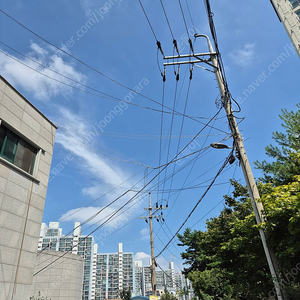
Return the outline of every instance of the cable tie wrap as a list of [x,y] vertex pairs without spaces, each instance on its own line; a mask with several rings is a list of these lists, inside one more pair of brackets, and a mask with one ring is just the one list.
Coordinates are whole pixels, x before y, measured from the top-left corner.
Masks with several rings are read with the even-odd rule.
[[176,51],[178,54],[179,56],[178,44],[177,46],[177,42],[174,38],[173,43],[174,47],[176,50]]
[[179,66],[176,74],[176,81],[179,81],[179,78],[180,68]]
[[194,53],[193,44],[192,45],[192,40],[189,38],[188,42],[190,46],[191,51]]
[[193,72],[193,64],[190,70],[190,75],[189,80],[192,80]]
[[162,49],[160,41],[157,41],[157,46],[163,56],[164,56],[164,53]]

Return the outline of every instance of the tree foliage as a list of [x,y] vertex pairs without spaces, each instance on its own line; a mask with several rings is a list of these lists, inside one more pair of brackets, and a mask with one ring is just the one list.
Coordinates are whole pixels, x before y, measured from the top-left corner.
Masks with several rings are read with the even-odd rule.
[[[258,231],[255,227],[255,218],[252,212],[252,207],[245,188],[235,181],[231,182],[235,186],[234,197],[230,196],[225,196],[226,206],[221,212],[219,216],[212,218],[206,222],[207,231],[193,231],[186,229],[183,235],[178,236],[182,246],[187,247],[182,256],[188,266],[184,271],[192,283],[196,295],[201,299],[207,299],[208,295],[214,299],[238,299],[244,297],[247,299],[261,299],[267,295],[264,292],[272,289],[272,284],[268,278],[268,271]],[[264,288],[260,288],[263,283]]]
[[191,281],[196,295],[201,299],[254,299],[271,299],[275,296],[274,288],[260,238],[259,229],[265,229],[268,245],[274,249],[280,268],[280,282],[282,289],[288,293],[291,300],[300,299],[300,181],[300,112],[293,113],[283,110],[282,118],[287,133],[274,133],[274,138],[281,148],[270,146],[266,148],[266,154],[276,160],[271,163],[256,163],[258,167],[262,169],[264,176],[258,186],[264,208],[265,221],[257,227],[247,188],[235,181],[231,181],[234,189],[231,195],[224,196],[225,206],[219,216],[207,220],[205,231],[193,231],[186,229],[183,235],[178,235],[181,245],[185,247],[185,251],[181,254],[186,266],[184,272]]
[[119,295],[122,300],[130,300],[131,298],[131,291],[130,287],[126,288],[123,285],[123,290],[122,288],[119,292]]
[[176,296],[170,293],[169,293],[166,289],[162,295],[161,293],[160,300],[177,300]]
[[282,125],[285,130],[284,133],[275,131],[273,134],[273,138],[278,145],[279,146],[270,145],[265,148],[267,156],[273,159],[272,163],[265,160],[261,162],[256,161],[255,163],[256,167],[262,171],[263,175],[263,182],[272,184],[278,186],[276,185],[286,184],[293,181],[293,175],[300,175],[300,164],[298,160],[294,160],[294,157],[290,154],[299,153],[300,151],[300,103],[297,106],[299,110],[295,112],[288,112],[286,109],[282,110],[282,115],[279,116],[283,122]]

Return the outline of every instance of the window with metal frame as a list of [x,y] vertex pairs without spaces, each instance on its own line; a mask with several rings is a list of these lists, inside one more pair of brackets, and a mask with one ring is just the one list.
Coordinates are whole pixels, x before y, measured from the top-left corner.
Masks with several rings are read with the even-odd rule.
[[37,151],[34,147],[7,128],[1,124],[0,129],[0,156],[6,160],[13,164],[32,175]]
[[299,6],[300,6],[300,0],[289,0],[292,5],[293,8],[295,8]]

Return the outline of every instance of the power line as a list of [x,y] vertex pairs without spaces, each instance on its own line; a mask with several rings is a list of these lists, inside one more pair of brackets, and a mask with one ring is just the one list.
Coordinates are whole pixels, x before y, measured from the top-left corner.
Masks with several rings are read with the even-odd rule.
[[[0,51],[1,53],[14,60],[35,72],[59,83],[88,94],[105,99],[111,100],[113,101],[120,102],[125,101],[116,97],[110,95],[104,96],[90,92],[67,83],[61,81],[35,69],[21,61],[5,52],[1,50]],[[166,114],[169,114],[182,115],[182,113],[175,111],[172,112],[172,109],[164,105],[163,106],[169,110],[171,111],[169,111],[159,110],[154,108],[143,106],[135,103],[129,102],[125,102],[129,105],[130,105],[158,112],[162,112]],[[201,124],[205,124],[205,123],[196,119],[206,119],[208,118],[185,115],[188,118]],[[94,88],[93,88],[86,85],[83,85],[91,89],[96,91],[99,93],[106,94]],[[157,104],[161,105],[160,103],[150,98],[146,98],[153,102]],[[218,128],[213,128],[221,132],[226,133],[226,132]],[[136,93],[134,90],[133,92],[138,95],[142,95],[140,93]],[[59,75],[64,76],[64,75],[57,72]],[[49,69],[47,66],[44,67]],[[72,81],[73,79],[68,78]],[[11,49],[15,51],[17,50]]]
[[60,127],[59,129],[61,130],[69,136],[87,147],[92,149],[95,151],[121,161],[130,163],[142,166],[147,168],[154,169],[153,167],[152,167],[136,161],[126,156],[108,148],[93,141],[89,141],[91,142],[89,143],[93,142],[92,143],[100,146],[118,154],[124,157],[125,158],[127,158],[127,160],[122,159],[108,153],[102,151],[96,148],[91,146],[87,146],[82,140],[79,140],[79,139],[68,132]]
[[[191,168],[184,181],[182,185],[182,187],[184,187],[186,182],[188,179],[191,173],[195,166],[197,160],[200,156],[201,153],[199,152],[198,156],[196,158],[193,162]],[[167,218],[169,215],[175,204],[179,197],[181,192],[179,192],[169,211],[168,214],[165,219],[167,219]],[[205,144],[207,140],[207,138],[206,138],[202,145],[202,149]],[[210,130],[209,132],[211,132],[211,127]]]
[[[191,83],[191,77],[190,75],[190,79],[189,81],[187,93],[185,102],[184,111],[183,113],[185,114],[186,112],[187,106],[189,95]],[[180,137],[182,134],[184,123],[184,117],[182,117],[182,119],[179,135]],[[181,139],[178,140],[178,141],[176,153],[178,152],[180,145],[180,143]],[[170,189],[172,188],[173,180],[173,176],[170,184]],[[173,173],[174,173],[176,166],[176,164],[174,164],[173,167]],[[170,193],[169,193],[168,198],[169,200],[170,194]]]
[[[205,151],[212,147],[211,146],[207,146],[207,147],[201,149],[187,155],[186,157],[187,157],[196,153],[198,153],[198,155],[190,161],[189,161],[178,169],[178,170],[173,173],[168,175],[166,179],[167,182],[172,176],[174,176],[185,168],[192,163],[195,164],[195,161],[204,156],[207,153],[203,153]],[[158,184],[153,185],[155,186],[151,186],[151,187],[152,190],[147,191],[153,192],[153,189],[156,189],[164,183],[160,183]],[[189,173],[182,186],[182,188],[179,189],[179,192],[185,189],[183,187],[184,186],[186,181],[188,178],[190,174],[190,173]],[[161,191],[157,190],[157,192],[167,192],[163,190]],[[180,159],[175,159],[173,162],[174,162]],[[202,153],[204,154],[201,157],[200,154]],[[174,202],[171,208],[173,207],[175,203]],[[166,166],[164,165],[163,165],[159,167]],[[181,159],[183,158],[182,156]],[[177,196],[177,198],[176,201],[178,198]],[[169,210],[169,212],[168,215],[170,212]],[[191,170],[189,171],[191,172]],[[200,175],[199,177],[201,177]]]
[[170,32],[173,39],[174,42],[175,40],[170,24],[170,23],[167,16],[164,6],[162,0],[160,0],[161,5],[166,19]]
[[[162,112],[160,122],[161,122],[160,127],[160,134],[162,137],[163,131],[163,108],[165,93],[165,81],[163,81],[163,85],[162,98]],[[159,145],[159,166],[161,165],[162,149],[162,140],[160,140]],[[160,177],[160,176],[158,176],[158,183],[159,185]]]
[[230,157],[232,156],[232,152],[231,152],[226,159],[224,163],[219,170],[209,186],[201,197],[196,204],[185,220],[173,236],[166,245],[156,257],[158,257],[168,246],[171,242],[176,236],[180,231],[185,224],[196,209],[199,204],[205,196],[212,186],[217,178],[221,173],[222,171],[226,166],[229,161]]
[[[80,208],[73,212],[74,213],[69,214],[63,218],[59,219],[60,222],[66,219],[67,219],[73,215],[79,212],[85,208],[89,206],[102,198],[115,190],[131,179],[139,173],[142,171],[139,171],[132,176],[118,185],[116,186],[112,189],[106,193],[102,195],[96,199],[90,202],[84,206]],[[76,227],[64,236],[69,236],[75,229],[79,228],[82,224]],[[49,244],[41,250],[42,251],[38,253],[38,255],[40,254],[49,247]],[[87,221],[83,222],[86,223],[86,222]],[[112,204],[111,202],[110,204]]]
[[144,8],[141,2],[141,0],[139,0],[140,5],[148,22],[148,23],[153,34],[156,41],[158,42],[158,40],[155,33],[153,28],[148,17]]
[[[170,238],[168,234],[165,230],[163,226],[164,225],[168,228],[172,236],[172,234],[170,230],[165,221],[165,219],[161,224],[160,222],[161,227],[160,227],[163,231],[169,240]],[[175,243],[170,244],[173,245],[173,246],[178,252],[180,254],[179,250],[177,248],[174,244]],[[168,249],[170,248],[167,248],[170,253],[174,256],[176,256]],[[157,237],[158,235],[159,237],[159,235],[155,233]],[[161,241],[163,245],[164,246],[165,246],[162,241]]]
[[[194,224],[189,228],[192,228],[194,227],[202,220],[211,212],[223,202],[224,202],[224,199],[223,199],[219,202],[210,210],[202,217]],[[235,175],[236,169],[238,164],[236,164],[233,175],[233,179],[234,177],[234,173]],[[227,193],[228,195],[230,190],[231,185],[230,181],[229,183],[230,183],[229,189]]]
[[[138,165],[145,167],[152,170],[159,169],[169,164],[168,162],[164,164],[154,167],[152,167],[136,161],[126,156],[106,147],[95,142],[90,141],[90,142],[105,148],[122,156],[128,159],[129,160],[125,160],[121,158],[112,155],[108,153],[102,151],[96,148],[91,146],[87,146],[84,142],[80,140],[66,131],[58,127],[58,128],[64,132],[72,138],[86,146],[86,147],[91,149],[95,151],[113,158],[114,159],[121,161]],[[180,157],[173,160],[172,163],[174,163],[193,155],[198,153],[211,147],[207,145],[207,147],[200,149],[186,155]],[[224,140],[223,138],[221,141]]]
[[167,274],[157,262],[156,263],[157,267],[159,267],[164,274],[168,277],[171,278],[171,282],[174,283],[176,283],[174,284],[178,287],[176,288],[180,288],[180,287],[176,282],[174,277],[174,279]]
[[189,37],[189,34],[187,25],[183,10],[182,5],[180,0],[178,0],[181,12],[183,19],[187,34]]
[[195,27],[193,19],[191,13],[188,2],[189,1],[185,0],[187,7],[190,19],[191,19],[192,25],[194,29],[194,30],[196,34],[196,27]]
[[[171,189],[171,193],[174,193],[171,197],[178,193],[178,192],[187,190],[196,189],[205,188],[209,186],[207,185],[203,185],[203,183],[200,183],[200,184],[193,186],[181,188],[175,188]],[[161,190],[155,190],[157,191],[150,190],[146,190],[145,193],[149,193],[150,192],[151,194],[158,193],[169,193],[169,189],[163,191]],[[213,186],[216,186],[225,185],[229,183],[230,183],[230,181],[226,181],[224,182],[218,183]],[[131,190],[134,192],[136,192],[136,190]],[[221,173],[223,174],[226,170],[227,171],[225,168],[225,171]]]
[[[23,65],[28,68],[35,72],[39,73],[41,75],[59,83],[65,85],[69,87],[88,94],[105,99],[111,100],[113,101],[120,102],[124,101],[129,105],[130,105],[142,108],[153,111],[160,112],[162,111],[160,110],[140,105],[135,103],[129,102],[126,101],[113,96],[104,96],[90,92],[67,83],[61,81],[37,70],[33,68],[25,63],[12,56],[1,50],[0,51],[1,53]],[[177,112],[165,111],[162,113],[171,114],[177,114],[181,115],[181,114]],[[186,116],[189,118],[203,124],[204,123],[200,121],[193,118],[194,117],[190,117]],[[93,88],[89,87],[91,89],[95,90],[99,93],[104,93]],[[141,94],[139,94],[135,92],[135,94],[139,95]],[[169,109],[171,108],[165,107]],[[59,75],[63,76],[62,74]]]
[[93,88],[65,75],[55,70],[54,70],[48,66],[38,62],[30,57],[27,56],[11,47],[1,41],[0,42],[0,43],[6,47],[22,56],[38,65],[55,73],[73,82],[86,88],[90,89],[106,96],[116,100],[121,101],[119,98],[112,96],[97,89]]
[[193,53],[194,51],[192,41],[190,38],[190,36],[187,25],[185,17],[183,10],[182,5],[180,0],[178,0],[181,12],[185,26],[187,34],[188,38],[189,36],[188,42],[190,46],[190,49]]
[[[120,211],[120,213],[114,216],[107,224],[111,223],[112,222],[123,214],[127,211],[129,210],[136,205],[137,205],[137,203],[141,201],[146,197],[147,197],[147,195],[143,195],[140,199],[136,199],[138,200],[131,205],[132,206],[126,207],[128,208],[122,211]],[[119,230],[124,227],[138,218],[138,217],[134,219],[128,223],[125,224],[125,225],[114,231],[111,233],[117,232],[115,231]],[[83,230],[87,230],[96,224],[93,224]],[[111,214],[106,217],[108,217],[112,214],[111,212]],[[141,216],[144,214],[139,215]],[[131,189],[130,191],[132,191]]]
[[[34,274],[32,275],[35,276],[50,266],[58,260],[63,257],[68,253],[75,247],[79,245],[84,241],[91,235],[100,228],[106,224],[120,211],[137,196],[152,182],[155,180],[158,175],[159,174],[164,171],[165,168],[167,168],[168,164],[162,168],[158,173],[133,196],[124,204],[118,209],[107,219],[96,228],[89,234],[80,242],[73,246],[67,251],[62,255],[41,269]],[[220,109],[215,115],[194,137],[190,142],[186,144],[186,146],[182,148],[180,152],[176,154],[172,160],[168,163],[170,164],[172,163],[174,159],[188,147],[190,143],[192,143],[194,139],[196,139],[199,134],[204,130],[220,111]],[[129,193],[130,189],[125,192],[121,195],[125,195],[128,191]],[[118,198],[113,201],[114,202],[122,196],[119,196]]]
[[[66,51],[58,47],[54,44],[50,42],[33,31],[31,30],[27,27],[5,12],[4,11],[0,9],[0,13],[1,12],[9,18],[28,31],[39,38],[45,42],[49,44],[58,50],[72,58],[80,63],[85,66],[89,68],[107,79],[128,90],[135,92],[134,90],[121,83],[106,75],[102,72],[98,70],[79,59],[72,55]],[[149,100],[158,104],[158,102],[144,95],[139,93],[140,96],[145,98]]]
[[[175,109],[176,100],[177,96],[178,83],[178,79],[179,79],[176,75],[176,82],[174,98],[173,103],[173,109]],[[174,118],[174,115],[172,115],[171,119],[170,132],[170,137],[172,134]],[[169,156],[171,141],[171,139],[169,139],[167,154],[166,162],[167,161],[169,160]],[[165,171],[164,180],[165,180],[167,173],[167,167]],[[178,70],[178,72],[177,75],[179,72]],[[179,71],[179,68],[178,69]],[[164,187],[163,188],[164,190]]]

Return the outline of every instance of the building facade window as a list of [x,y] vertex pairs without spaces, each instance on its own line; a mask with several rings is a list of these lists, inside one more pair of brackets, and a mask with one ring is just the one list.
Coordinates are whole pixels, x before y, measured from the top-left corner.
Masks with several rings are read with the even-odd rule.
[[25,171],[32,175],[34,166],[37,150],[32,146],[7,128],[1,124],[0,129],[0,156],[6,160],[20,168]]
[[289,0],[293,8],[295,8],[299,6],[300,6],[300,0]]

